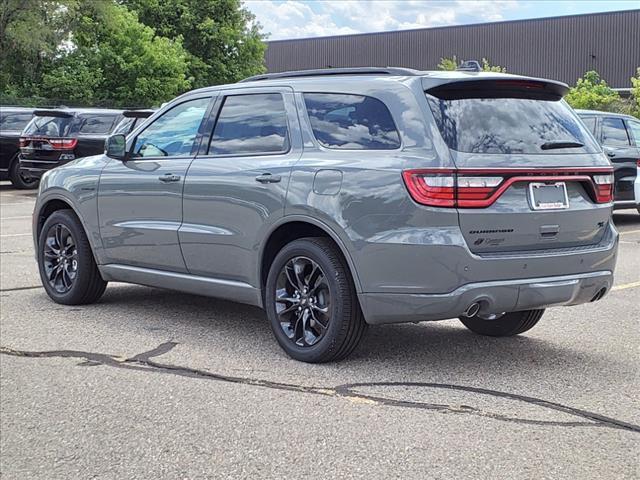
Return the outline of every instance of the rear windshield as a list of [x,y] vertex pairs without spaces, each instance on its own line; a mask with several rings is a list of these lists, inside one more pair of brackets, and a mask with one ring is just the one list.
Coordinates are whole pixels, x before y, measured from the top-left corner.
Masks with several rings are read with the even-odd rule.
[[6,112],[0,113],[0,131],[4,130],[7,131],[22,131],[31,119],[33,115],[31,112]]
[[25,129],[23,133],[26,135],[39,135],[55,137],[63,137],[68,135],[70,127],[73,121],[73,117],[41,116],[35,116]]
[[[522,98],[478,98],[442,99],[426,94],[430,106],[441,134],[449,147],[459,152],[496,154],[573,153],[595,153],[598,149],[586,129],[563,100],[546,100]],[[575,145],[557,148],[558,144]]]

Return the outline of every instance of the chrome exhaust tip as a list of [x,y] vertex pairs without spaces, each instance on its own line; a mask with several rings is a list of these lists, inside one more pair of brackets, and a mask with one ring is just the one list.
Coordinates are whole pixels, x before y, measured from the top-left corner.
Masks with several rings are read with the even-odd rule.
[[477,315],[480,309],[480,305],[479,302],[475,302],[470,305],[467,308],[463,313],[463,316],[468,318],[473,317]]

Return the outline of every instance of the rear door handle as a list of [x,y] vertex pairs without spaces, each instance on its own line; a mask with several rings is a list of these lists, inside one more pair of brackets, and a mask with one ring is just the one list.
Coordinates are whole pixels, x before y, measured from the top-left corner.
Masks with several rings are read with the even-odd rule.
[[273,175],[270,173],[265,173],[256,177],[256,181],[257,181],[264,184],[269,183],[277,183],[281,181],[281,176],[279,175]]
[[159,180],[165,183],[174,182],[178,182],[182,178],[178,175],[174,175],[170,173],[166,174],[158,177]]

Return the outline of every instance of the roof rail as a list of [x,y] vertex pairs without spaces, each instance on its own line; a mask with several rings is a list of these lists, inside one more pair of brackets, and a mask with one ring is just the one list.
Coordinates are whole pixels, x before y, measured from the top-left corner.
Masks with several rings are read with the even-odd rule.
[[414,69],[399,67],[350,67],[346,68],[337,68],[315,69],[283,72],[262,74],[249,77],[239,81],[239,83],[266,80],[286,78],[324,76],[339,75],[369,75],[373,74],[384,75],[409,76],[419,75],[423,72]]

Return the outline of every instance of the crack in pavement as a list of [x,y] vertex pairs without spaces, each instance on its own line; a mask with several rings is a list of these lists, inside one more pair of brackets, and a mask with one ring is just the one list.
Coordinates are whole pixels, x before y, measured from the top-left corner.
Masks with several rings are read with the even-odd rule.
[[[130,370],[162,373],[197,379],[218,381],[288,391],[343,398],[356,403],[428,410],[444,413],[468,414],[508,422],[544,426],[573,427],[606,427],[640,433],[640,426],[595,413],[542,399],[494,390],[461,385],[417,382],[377,382],[345,384],[330,388],[313,387],[244,377],[235,377],[183,366],[162,363],[151,360],[170,351],[179,343],[168,341],[150,350],[131,357],[122,357],[110,354],[74,350],[26,351],[0,346],[0,354],[19,357],[34,358],[76,358],[84,361],[78,366],[105,366]],[[368,387],[415,387],[450,390],[489,396],[525,403],[584,419],[583,421],[551,421],[512,417],[502,414],[487,412],[472,406],[439,404],[396,399],[358,393],[355,389]]]

